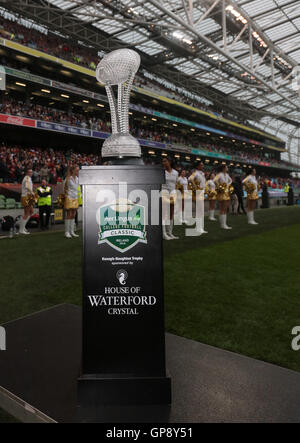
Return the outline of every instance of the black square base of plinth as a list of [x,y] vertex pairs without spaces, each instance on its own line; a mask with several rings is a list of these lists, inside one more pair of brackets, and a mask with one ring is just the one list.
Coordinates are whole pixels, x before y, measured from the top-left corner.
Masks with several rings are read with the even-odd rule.
[[124,377],[120,378],[107,376],[103,378],[95,375],[82,376],[78,380],[78,405],[84,407],[93,405],[97,407],[104,405],[167,405],[171,404],[171,379],[168,377],[140,377],[136,378],[130,377]]
[[[203,422],[300,423],[300,373],[170,334],[166,334],[167,366],[172,378],[172,408],[168,405],[126,405],[78,406],[78,378],[81,356],[81,308],[69,305],[60,305],[55,307],[3,325],[6,329],[7,341],[7,351],[0,351],[0,407],[22,422],[97,423],[194,423]],[[135,396],[135,391],[131,390],[130,395]]]

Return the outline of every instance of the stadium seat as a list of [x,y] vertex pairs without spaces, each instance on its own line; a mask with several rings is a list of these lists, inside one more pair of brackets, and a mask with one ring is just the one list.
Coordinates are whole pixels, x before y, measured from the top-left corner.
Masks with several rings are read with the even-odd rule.
[[15,199],[8,198],[6,201],[6,209],[15,209],[16,207],[16,203]]

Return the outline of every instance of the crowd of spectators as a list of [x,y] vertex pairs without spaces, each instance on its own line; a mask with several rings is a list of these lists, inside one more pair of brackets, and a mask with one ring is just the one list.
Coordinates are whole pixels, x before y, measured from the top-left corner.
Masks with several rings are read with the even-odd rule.
[[[101,157],[95,153],[87,154],[83,154],[69,150],[63,151],[59,150],[35,148],[25,148],[21,146],[8,146],[3,143],[0,147],[0,178],[2,182],[11,183],[21,183],[26,169],[30,166],[33,170],[33,176],[32,178],[34,183],[40,183],[42,179],[46,179],[52,185],[62,183],[66,175],[68,167],[72,164],[77,164],[80,166],[93,166],[101,163]],[[284,189],[286,183],[292,184],[294,188],[300,188],[300,179],[273,178],[275,177],[262,176],[258,178],[262,182],[267,181],[270,188]],[[188,177],[192,173],[193,165],[182,164],[178,162],[173,167],[179,171],[186,169]],[[155,161],[150,159],[146,159],[146,164],[150,164]]]
[[20,146],[7,146],[3,144],[0,148],[0,178],[3,182],[14,183],[20,183],[24,175],[26,168],[30,167],[34,170],[32,179],[34,183],[40,183],[43,178],[47,180],[51,184],[61,183],[65,177],[69,166],[74,163],[80,166],[89,166],[99,164],[100,160],[99,156],[95,154],[84,154],[76,153],[70,150],[66,151],[52,150],[54,149],[28,148],[26,149]]
[[[245,148],[241,150],[237,148],[234,143],[225,145],[199,142],[199,138],[194,134],[187,130],[177,130],[173,127],[159,126],[152,121],[143,119],[140,121],[132,120],[130,128],[130,132],[137,138],[144,139],[180,147],[184,146],[201,149],[213,153],[231,155],[233,160],[244,162],[250,161],[257,162],[261,161],[266,162],[270,161],[274,164],[280,166],[280,162],[274,158],[266,157],[260,148],[251,147],[251,152]],[[96,130],[109,133],[111,132],[111,123],[109,118],[97,118],[92,114],[88,113],[70,112],[56,109],[52,107],[39,105],[32,102],[30,100],[26,103],[12,98],[5,95],[3,101],[0,105],[0,112],[6,114],[22,117],[27,117],[35,119],[69,125],[82,128]]]
[[54,56],[65,59],[92,69],[96,69],[96,66],[99,61],[94,49],[86,47],[81,47],[77,44],[73,44],[66,39],[49,33],[45,34],[35,29],[26,27],[14,21],[5,19],[0,16],[0,35],[4,38],[11,40]]
[[105,132],[110,132],[110,122],[101,119],[74,112],[68,112],[50,107],[44,106],[30,102],[26,103],[6,97],[1,104],[0,102],[0,112],[6,114],[23,117],[58,123],[83,128],[87,128],[97,130],[101,130]]

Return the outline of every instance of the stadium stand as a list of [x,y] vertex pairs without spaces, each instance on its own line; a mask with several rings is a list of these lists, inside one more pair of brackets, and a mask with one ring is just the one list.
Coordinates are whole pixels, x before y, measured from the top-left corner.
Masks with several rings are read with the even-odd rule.
[[[0,96],[0,122],[2,129],[2,146],[0,152],[0,181],[8,183],[20,183],[26,166],[32,165],[34,170],[33,181],[39,183],[41,170],[46,168],[48,172],[47,178],[51,184],[62,183],[68,166],[72,161],[82,165],[93,165],[101,163],[99,144],[111,132],[110,115],[104,90],[101,85],[94,86],[89,77],[94,71],[101,55],[93,48],[59,35],[33,22],[30,24],[2,11],[0,19],[0,37],[18,44],[14,47],[3,47],[0,53],[0,61],[7,73],[7,91]],[[160,163],[163,156],[170,155],[177,170],[186,169],[190,174],[195,160],[203,159],[207,171],[215,170],[220,163],[226,163],[234,175],[244,176],[250,167],[256,166],[261,181],[267,180],[269,188],[282,190],[287,182],[297,190],[300,180],[291,176],[291,172],[299,171],[296,166],[281,159],[281,153],[285,151],[284,141],[256,128],[248,121],[226,111],[215,103],[210,104],[207,100],[179,86],[141,69],[135,79],[135,88],[131,98],[130,132],[139,139],[145,161],[150,164]],[[49,65],[37,64],[24,47],[30,48],[36,57],[43,53],[56,57],[57,63],[69,61],[68,69],[53,69],[49,58]],[[16,138],[10,125],[17,125],[22,142]],[[76,66],[85,67],[86,71],[76,71]],[[80,147],[84,136],[85,150]],[[82,100],[81,95],[87,96],[89,100]],[[182,119],[183,108],[185,116],[190,120]],[[82,89],[82,84],[86,85],[87,89]]]
[[[146,139],[157,142],[174,145],[182,145],[188,147],[201,148],[209,153],[224,154],[229,156],[238,161],[249,162],[268,162],[272,161],[273,166],[281,167],[287,164],[276,159],[275,155],[272,151],[262,152],[261,147],[251,147],[250,151],[245,147],[237,149],[233,142],[231,145],[200,143],[197,135],[193,135],[187,130],[164,124],[162,125],[143,119],[141,119],[133,120],[130,129],[132,134],[141,139]],[[22,117],[68,125],[85,129],[90,129],[110,133],[110,121],[106,113],[100,118],[95,117],[93,113],[84,112],[82,108],[82,114],[78,112],[72,112],[34,103],[30,101],[26,103],[20,99],[4,96],[0,109],[0,113],[15,116]]]

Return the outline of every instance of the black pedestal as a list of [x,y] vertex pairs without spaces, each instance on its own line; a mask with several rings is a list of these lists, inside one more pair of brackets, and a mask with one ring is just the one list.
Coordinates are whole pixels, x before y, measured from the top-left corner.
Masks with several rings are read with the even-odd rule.
[[154,167],[141,165],[115,165],[110,166],[84,167],[80,172],[80,183],[83,188],[83,230],[84,242],[83,265],[83,328],[82,373],[78,381],[78,397],[80,406],[111,404],[169,404],[171,400],[171,380],[166,376],[165,359],[162,241],[160,217],[161,206],[158,194],[164,181],[164,173],[161,167]]

